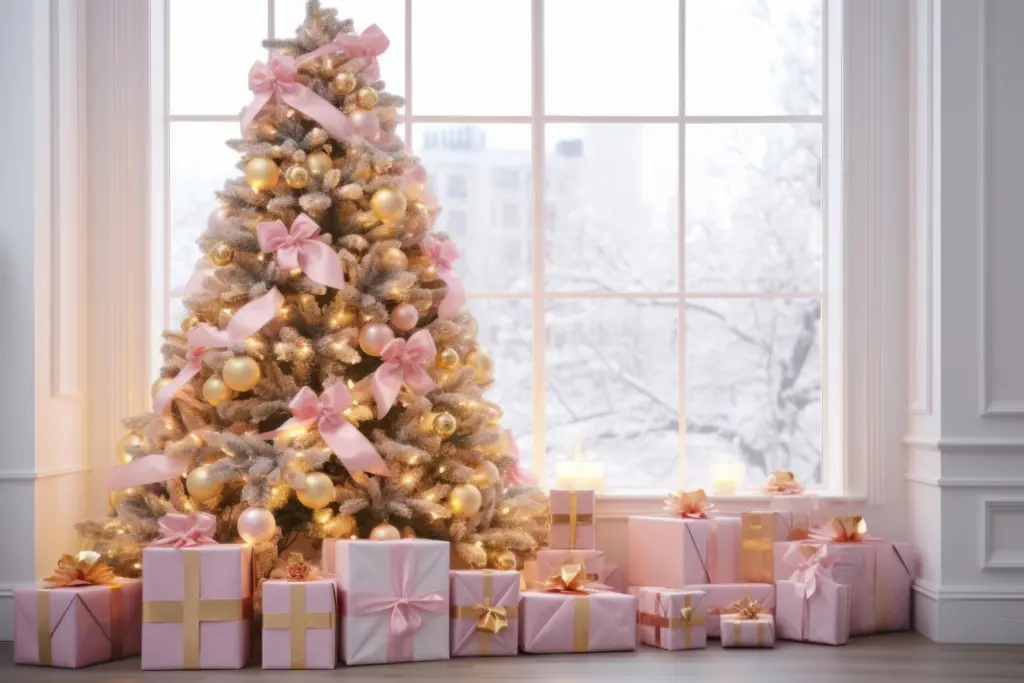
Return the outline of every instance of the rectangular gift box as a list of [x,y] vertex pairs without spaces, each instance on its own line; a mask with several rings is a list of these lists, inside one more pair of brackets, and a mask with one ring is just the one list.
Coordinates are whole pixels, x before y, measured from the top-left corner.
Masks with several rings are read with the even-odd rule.
[[[408,539],[393,541],[354,540],[335,544],[335,581],[341,605],[340,658],[345,664],[354,665],[449,659],[449,543],[435,540]],[[396,620],[391,617],[397,605],[400,613],[416,615],[415,619]]]
[[451,609],[450,633],[451,657],[518,655],[518,613],[520,576],[518,571],[467,570],[451,572],[450,581]]
[[136,579],[119,579],[118,585],[93,585],[51,588],[40,586],[18,587],[13,592],[15,614],[14,663],[65,668],[78,668],[138,654],[140,650],[140,631],[142,612],[142,583]]
[[537,580],[543,581],[559,571],[565,564],[579,564],[583,566],[587,576],[587,580],[603,583],[607,575],[604,551],[592,550],[539,549],[536,553],[536,570]]
[[640,587],[638,601],[638,632],[642,643],[670,651],[694,649],[706,648],[706,608],[703,604],[704,592],[697,590],[685,590],[651,587]]
[[573,653],[635,650],[636,640],[637,599],[633,596],[609,591],[583,595],[535,591],[526,591],[520,597],[520,648],[527,653]]
[[337,608],[333,579],[322,579],[302,582],[271,579],[262,584],[263,627],[262,640],[262,669],[334,669],[337,661],[337,634],[336,630]]
[[143,551],[143,573],[142,588],[143,610],[141,669],[146,670],[211,669],[240,669],[248,664],[250,655],[252,590],[252,547],[239,544],[217,544],[188,548],[147,547]]
[[333,576],[335,573],[335,558],[336,554],[334,549],[337,543],[345,542],[350,539],[324,539],[322,544],[320,565],[322,574],[328,576]]
[[554,549],[596,549],[596,541],[594,513],[595,509],[595,492],[591,490],[562,490],[556,489],[550,491],[550,509],[551,513],[550,524],[550,546]]
[[698,590],[706,593],[701,605],[706,609],[707,617],[707,638],[720,638],[720,615],[733,613],[732,605],[744,599],[751,601],[757,601],[765,612],[772,613],[775,607],[775,586],[771,584],[708,584],[686,586],[687,590]]
[[628,520],[628,572],[629,582],[634,585],[658,586],[682,588],[692,584],[706,584],[710,582],[707,566],[708,534],[709,520],[646,516],[631,516]]
[[806,583],[782,579],[776,583],[776,608],[777,634],[780,639],[838,645],[846,644],[849,637],[850,605],[850,587],[817,576],[813,595],[806,597]]
[[731,584],[740,582],[740,565],[741,521],[740,517],[717,517],[709,519],[709,531],[707,551],[707,566],[710,583]]
[[745,619],[736,614],[723,614],[721,624],[721,636],[722,646],[726,648],[773,648],[775,644],[775,633],[774,620],[771,614],[759,614],[756,619]]

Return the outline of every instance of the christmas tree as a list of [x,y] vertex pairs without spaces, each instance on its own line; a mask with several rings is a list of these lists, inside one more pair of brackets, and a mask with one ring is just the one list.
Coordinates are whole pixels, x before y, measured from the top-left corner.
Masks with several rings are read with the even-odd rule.
[[136,575],[141,549],[158,534],[158,518],[170,512],[206,511],[218,517],[217,541],[253,543],[264,576],[280,551],[296,538],[396,538],[400,535],[450,540],[455,554],[469,565],[508,568],[545,539],[546,499],[519,472],[514,441],[500,425],[501,409],[482,396],[493,380],[491,359],[476,341],[477,322],[463,307],[465,296],[452,264],[459,254],[453,241],[430,229],[439,209],[426,184],[426,173],[394,133],[402,98],[384,91],[376,60],[389,40],[374,25],[357,35],[351,22],[309,0],[306,18],[293,39],[264,41],[273,56],[248,73],[255,100],[242,112],[242,138],[227,143],[240,154],[244,178],[227,180],[199,245],[205,256],[192,280],[182,330],[164,333],[162,374],[153,386],[154,412],[124,420],[129,431],[119,447],[123,464],[111,476],[112,517],[79,525],[80,532],[122,575]]

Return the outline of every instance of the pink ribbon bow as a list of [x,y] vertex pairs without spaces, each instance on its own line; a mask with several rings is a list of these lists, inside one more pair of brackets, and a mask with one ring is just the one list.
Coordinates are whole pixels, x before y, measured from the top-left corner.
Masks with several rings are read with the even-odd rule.
[[133,460],[127,464],[112,468],[108,475],[108,490],[112,491],[116,490],[162,482],[186,475],[190,469],[187,461],[180,458],[172,458],[162,453],[153,453]]
[[[801,558],[796,569],[788,580],[804,584],[804,598],[811,598],[816,591],[818,580],[833,581],[832,574],[833,568],[839,564],[836,556],[825,554],[823,547],[794,544],[787,552],[783,559],[787,562],[792,562],[795,556]],[[808,555],[814,548],[818,548],[812,554]]]
[[310,217],[304,213],[293,220],[290,231],[280,220],[260,223],[257,228],[259,245],[262,252],[275,254],[280,267],[287,270],[300,269],[313,280],[323,285],[341,290],[345,284],[344,273],[337,253],[329,246],[316,238],[320,231],[320,226]]
[[382,350],[381,357],[384,361],[373,374],[372,387],[379,419],[386,415],[396,400],[403,383],[418,395],[423,395],[436,388],[436,384],[421,366],[436,356],[436,348],[433,340],[428,331],[423,329],[411,336],[408,341],[398,338],[391,340]]
[[313,91],[297,82],[297,64],[310,58],[311,53],[298,62],[286,55],[273,55],[266,64],[256,61],[249,71],[249,88],[254,94],[254,98],[242,113],[241,125],[243,136],[257,115],[269,101],[275,97],[313,119],[334,139],[347,142],[357,137],[356,129],[347,116]]
[[266,294],[245,305],[234,314],[225,331],[204,323],[197,324],[187,335],[188,342],[187,363],[171,381],[161,389],[154,399],[153,407],[156,414],[162,414],[169,405],[173,395],[201,370],[202,357],[206,350],[226,347],[256,333],[275,317],[285,297],[274,287]]
[[373,445],[359,430],[342,416],[342,412],[353,404],[353,399],[344,384],[339,382],[326,389],[319,397],[308,387],[301,388],[289,405],[293,417],[276,430],[263,436],[270,438],[279,433],[298,426],[310,427],[315,424],[323,440],[334,452],[350,473],[367,472],[390,477],[390,471]]
[[370,82],[379,80],[380,74],[377,58],[386,51],[390,43],[389,39],[377,25],[373,24],[368,27],[359,35],[339,33],[327,44],[316,50],[305,55],[301,60],[304,61],[335,52],[343,52],[347,58],[369,57],[369,61],[362,71],[366,78]]
[[454,269],[454,263],[460,255],[457,245],[450,239],[441,242],[428,235],[421,243],[421,248],[430,260],[434,263],[439,277],[446,283],[448,290],[439,307],[438,316],[443,319],[451,319],[456,315],[466,301],[466,296],[463,284],[459,275]]
[[349,615],[364,616],[382,612],[390,612],[388,622],[388,661],[410,661],[413,649],[413,637],[423,624],[422,613],[446,614],[449,610],[448,601],[443,591],[431,591],[414,594],[414,584],[416,556],[414,547],[402,544],[392,544],[389,549],[389,567],[382,570],[390,570],[392,587],[391,594],[385,595],[356,591],[350,592],[347,606]]
[[218,544],[212,536],[216,528],[216,518],[210,514],[203,512],[198,512],[187,515],[176,513],[168,514],[160,518],[158,523],[160,536],[149,545],[157,547],[184,548]]

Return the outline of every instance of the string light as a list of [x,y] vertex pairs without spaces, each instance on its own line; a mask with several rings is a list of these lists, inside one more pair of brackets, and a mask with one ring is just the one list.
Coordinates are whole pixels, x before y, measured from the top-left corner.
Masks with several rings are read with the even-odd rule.
[[132,566],[137,570],[140,570],[142,567],[141,563],[137,562]]
[[293,277],[297,277],[302,274],[302,272],[301,268],[294,268],[289,271],[289,275]]
[[200,447],[204,445],[203,439],[199,435],[194,432],[190,432],[188,436],[195,446]]
[[324,525],[331,521],[333,513],[331,509],[327,507],[317,510],[314,514],[314,518],[317,523]]
[[408,472],[403,474],[401,478],[401,483],[406,486],[411,486],[415,484],[417,478],[412,472]]
[[443,474],[446,470],[445,466],[441,465],[437,470],[439,474]]

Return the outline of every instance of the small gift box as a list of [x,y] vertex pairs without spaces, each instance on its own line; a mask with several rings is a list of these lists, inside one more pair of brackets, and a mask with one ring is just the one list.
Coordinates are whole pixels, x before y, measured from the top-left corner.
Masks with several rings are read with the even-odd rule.
[[517,571],[468,570],[451,572],[451,603],[450,640],[452,657],[485,656],[502,656],[518,654],[518,613],[520,576]]
[[252,551],[251,546],[236,544],[218,545],[212,538],[216,520],[206,512],[192,515],[168,515],[160,520],[161,537],[143,550],[143,613],[141,666],[143,670],[204,669],[239,669],[248,665],[251,639]]
[[811,577],[799,572],[792,580],[781,580],[776,583],[776,615],[778,623],[778,635],[780,639],[838,645],[846,644],[849,637],[850,605],[850,586],[839,584],[822,575]]
[[661,586],[681,589],[691,584],[706,584],[710,581],[707,568],[708,534],[708,519],[677,518],[646,516],[631,516],[628,520],[628,580],[635,585]]
[[594,550],[577,550],[539,549],[536,553],[536,565],[535,576],[548,577],[558,573],[562,566],[577,564],[584,566],[588,581],[604,583],[607,576],[605,556],[604,551]]
[[771,614],[765,613],[757,602],[743,601],[735,606],[735,612],[728,614],[723,614],[721,618],[721,636],[722,646],[726,648],[773,648],[775,644],[775,635],[774,620]]
[[686,586],[688,590],[699,590],[705,593],[701,606],[706,609],[707,619],[707,638],[719,638],[721,633],[720,626],[720,615],[735,613],[737,605],[745,601],[756,601],[765,612],[771,613],[775,605],[775,586],[771,584],[707,584]]
[[548,580],[544,591],[525,591],[520,598],[520,648],[527,653],[574,653],[629,650],[634,650],[636,645],[637,599],[633,596],[601,590],[602,586],[587,583],[584,569],[579,565],[570,565],[562,568],[558,576]]
[[355,540],[335,544],[335,582],[342,607],[340,657],[345,664],[355,665],[449,659],[449,542],[421,539],[390,541]]
[[317,568],[304,562],[301,555],[293,553],[262,585],[263,628],[262,641],[262,669],[334,669],[336,664],[337,633],[336,628],[337,604],[333,579],[322,578]]
[[594,522],[595,494],[593,490],[550,490],[551,531],[550,536],[551,549],[596,549],[596,539]]
[[707,551],[707,566],[710,583],[731,584],[740,582],[740,563],[741,521],[740,517],[716,517],[709,520],[709,531]]
[[641,643],[667,650],[701,649],[706,647],[706,607],[702,604],[705,593],[701,591],[668,589],[664,588],[642,587],[639,589],[638,606],[638,629]]
[[46,585],[21,587],[13,590],[15,615],[14,663],[65,668],[78,668],[138,654],[140,650],[140,634],[142,589],[140,580],[116,577],[96,552],[84,551],[75,556],[67,555],[61,557],[54,575],[43,580]]

